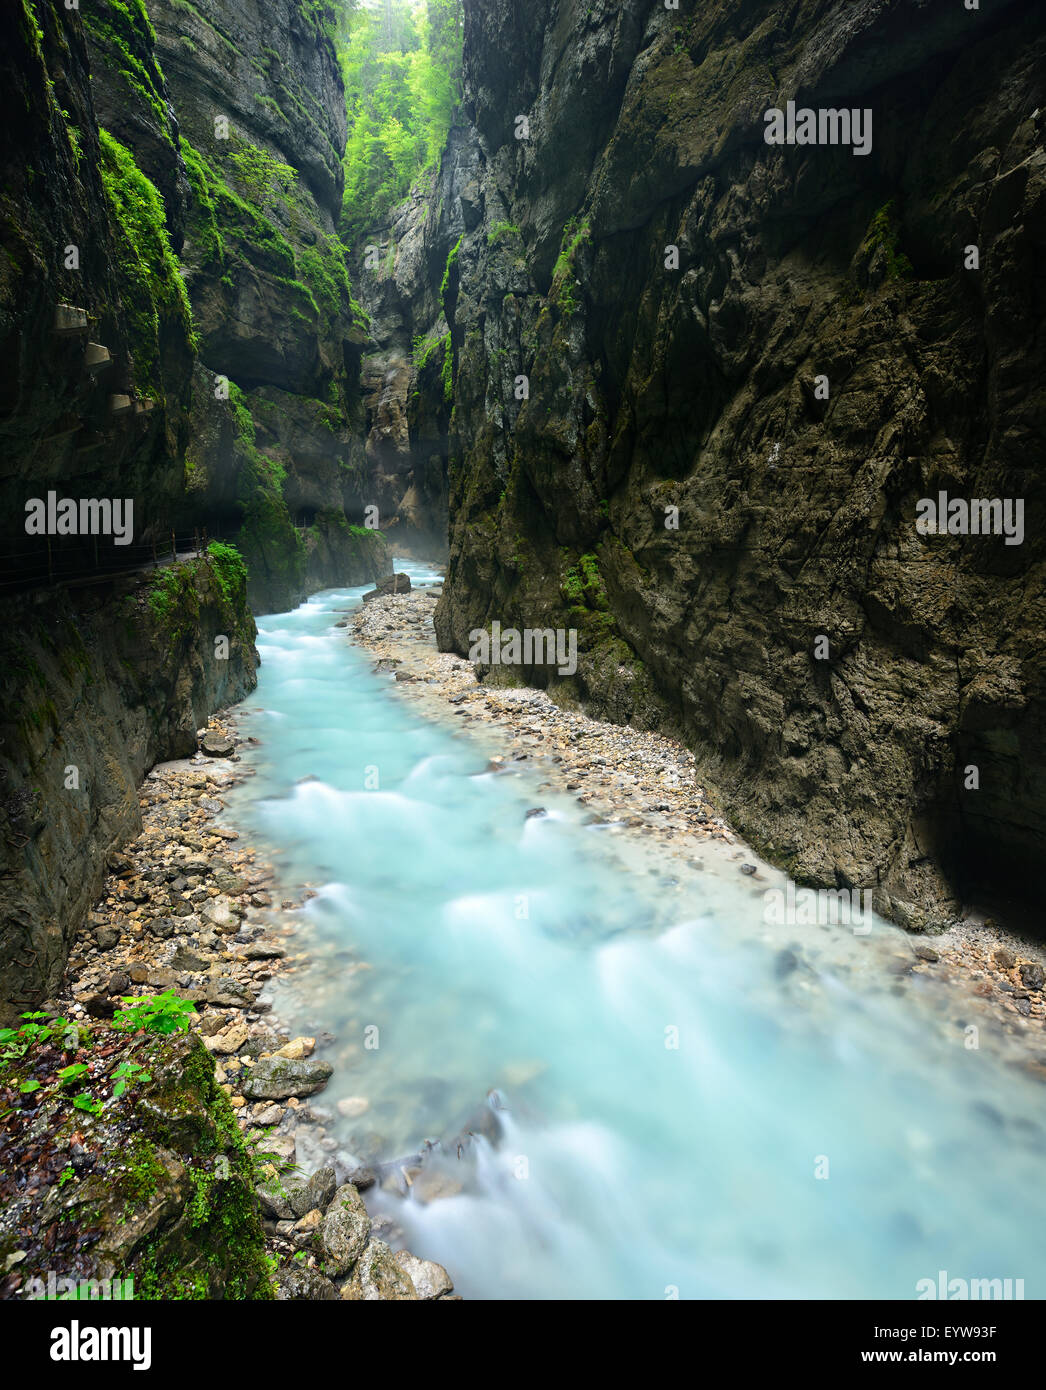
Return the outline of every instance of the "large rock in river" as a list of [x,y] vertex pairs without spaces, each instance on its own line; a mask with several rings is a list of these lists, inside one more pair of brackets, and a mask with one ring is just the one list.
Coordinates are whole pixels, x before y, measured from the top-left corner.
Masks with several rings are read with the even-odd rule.
[[285,1099],[291,1097],[305,1097],[313,1094],[325,1086],[333,1071],[332,1064],[311,1059],[299,1061],[283,1058],[273,1057],[258,1061],[246,1077],[243,1086],[243,1094],[249,1099]]

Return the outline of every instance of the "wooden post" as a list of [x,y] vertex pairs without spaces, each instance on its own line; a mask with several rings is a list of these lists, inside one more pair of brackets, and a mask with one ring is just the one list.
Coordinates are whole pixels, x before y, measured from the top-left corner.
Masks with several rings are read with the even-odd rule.
[[175,533],[172,528],[171,537],[171,548],[172,562],[176,561],[177,558]]
[[158,566],[158,559],[157,552],[155,534],[152,539],[152,552],[154,567]]

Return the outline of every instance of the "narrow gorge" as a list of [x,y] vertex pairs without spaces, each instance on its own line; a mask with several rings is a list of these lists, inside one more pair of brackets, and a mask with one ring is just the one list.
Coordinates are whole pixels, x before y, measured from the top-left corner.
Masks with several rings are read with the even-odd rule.
[[2,110],[0,576],[0,1299],[47,1299],[48,1279],[132,1280],[139,1300],[922,1299],[940,1272],[1046,1295],[1039,1241],[1046,1068],[1046,942],[1033,875],[1046,847],[1046,581],[1039,458],[1046,426],[1046,21],[1033,0],[12,0],[0,18]]

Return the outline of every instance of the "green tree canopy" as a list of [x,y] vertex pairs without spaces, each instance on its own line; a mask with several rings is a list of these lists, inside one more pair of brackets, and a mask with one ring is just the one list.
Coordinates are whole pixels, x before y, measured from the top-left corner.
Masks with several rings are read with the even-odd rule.
[[349,131],[344,161],[345,179],[342,230],[347,239],[362,234],[405,197],[418,174],[438,161],[461,94],[463,0],[362,0],[339,10],[336,44],[344,78]]

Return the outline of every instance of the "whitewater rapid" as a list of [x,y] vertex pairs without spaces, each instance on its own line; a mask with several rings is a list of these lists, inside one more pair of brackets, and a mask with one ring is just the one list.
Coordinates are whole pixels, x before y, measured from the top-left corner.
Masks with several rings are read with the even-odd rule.
[[[974,1047],[962,1003],[934,980],[890,969],[911,949],[902,933],[878,919],[865,937],[841,927],[768,926],[760,890],[725,860],[688,868],[591,824],[571,798],[537,791],[532,777],[487,774],[484,742],[410,711],[335,622],[361,600],[355,588],[318,594],[293,612],[260,620],[260,686],[241,708],[240,730],[261,740],[244,758],[256,772],[230,799],[227,814],[269,848],[288,892],[308,883],[319,890],[298,916],[298,942],[312,963],[271,992],[278,1016],[335,1038],[323,1050],[337,1070],[318,1102],[329,1109],[343,1155],[389,1161],[442,1137],[433,1165],[449,1195],[425,1202],[373,1188],[367,1204],[403,1227],[411,1251],[444,1264],[466,1298],[915,1298],[918,1281],[939,1276],[1024,1279],[1028,1299],[1046,1294],[1043,1087],[1004,1056],[1004,1042],[981,1027]],[[350,1120],[335,1113],[337,1100],[363,1097],[367,1113]],[[486,1107],[492,1107],[501,1142],[484,1138]],[[420,584],[438,579],[422,567],[398,562]]]

